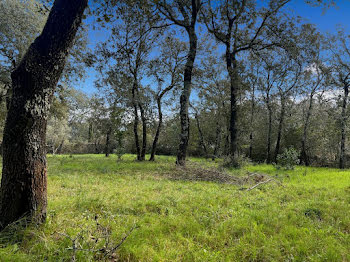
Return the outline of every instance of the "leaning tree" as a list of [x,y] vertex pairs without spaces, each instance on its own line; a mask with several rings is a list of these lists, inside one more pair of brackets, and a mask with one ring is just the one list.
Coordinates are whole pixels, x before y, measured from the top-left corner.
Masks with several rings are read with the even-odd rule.
[[47,196],[46,141],[46,129],[48,113],[55,89],[64,68],[69,51],[73,44],[78,29],[81,24],[84,11],[88,4],[88,0],[55,0],[43,31],[30,46],[17,68],[11,74],[13,93],[4,131],[3,148],[3,168],[0,195],[0,229],[24,216],[30,221],[40,223],[46,219]]

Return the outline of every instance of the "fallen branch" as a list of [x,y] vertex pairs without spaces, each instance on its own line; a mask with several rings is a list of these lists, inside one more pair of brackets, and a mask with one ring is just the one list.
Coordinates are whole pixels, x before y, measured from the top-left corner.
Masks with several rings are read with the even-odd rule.
[[254,173],[248,172],[248,178],[255,176],[261,176],[267,178],[268,180],[272,180],[278,184],[279,185],[283,187],[284,187],[284,186],[281,181],[278,180],[272,177],[265,174]]
[[271,178],[269,179],[258,183],[252,187],[247,189],[247,191],[250,191],[254,189],[255,188],[256,188],[261,185],[264,184],[268,183],[274,180],[274,179]]
[[118,249],[131,234],[134,230],[138,228],[140,226],[136,226],[135,224],[135,226],[131,228],[131,229],[122,239],[116,246],[107,252],[105,253],[105,257],[106,256],[111,253],[112,253]]
[[[96,236],[96,238],[95,245],[99,240],[100,239],[104,238],[106,242],[102,248],[83,248],[81,244],[80,245],[79,240],[83,240],[83,233],[87,233],[90,231],[86,230],[83,230],[80,232],[74,237],[69,236],[68,234],[57,232],[56,233],[65,237],[71,241],[72,243],[71,247],[66,248],[67,250],[71,250],[73,252],[71,260],[73,262],[77,261],[76,260],[76,253],[77,251],[81,251],[95,253],[99,253],[105,257],[110,256],[112,256],[115,251],[123,244],[135,229],[139,228],[139,226],[135,225],[131,228],[129,232],[125,235],[117,245],[113,246],[110,242],[110,233],[105,230],[106,228],[99,224],[96,217],[95,219],[98,227],[101,227],[102,231],[105,231],[103,236]],[[90,232],[91,234],[99,232],[98,231],[98,229],[95,231]]]

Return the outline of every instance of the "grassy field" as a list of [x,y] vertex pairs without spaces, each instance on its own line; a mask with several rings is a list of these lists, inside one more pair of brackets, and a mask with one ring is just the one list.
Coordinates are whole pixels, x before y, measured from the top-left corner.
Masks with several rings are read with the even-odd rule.
[[[0,234],[0,261],[73,261],[124,261],[350,261],[350,171],[340,171],[335,169],[298,167],[293,171],[276,171],[274,167],[267,165],[250,166],[238,171],[230,170],[230,174],[245,178],[248,171],[266,174],[277,179],[250,190],[245,190],[255,184],[232,184],[212,182],[182,180],[170,175],[179,172],[175,167],[173,157],[159,157],[155,163],[148,162],[140,163],[134,161],[134,156],[128,155],[118,162],[116,155],[108,158],[101,155],[76,155],[72,157],[66,156],[49,156],[48,185],[48,221],[40,227],[31,226],[13,235],[11,228]],[[219,164],[207,160],[190,159],[202,167],[211,167]]]

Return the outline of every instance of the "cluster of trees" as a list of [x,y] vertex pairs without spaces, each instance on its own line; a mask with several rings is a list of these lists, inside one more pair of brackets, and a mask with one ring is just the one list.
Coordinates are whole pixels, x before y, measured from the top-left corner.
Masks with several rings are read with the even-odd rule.
[[[256,161],[274,162],[283,149],[292,146],[300,151],[300,161],[305,164],[335,164],[344,169],[346,161],[347,108],[350,59],[348,37],[341,29],[334,35],[322,35],[313,25],[304,23],[287,11],[289,0],[273,0],[261,2],[250,0],[230,1],[175,0],[113,1],[96,1],[86,10],[87,0],[58,0],[54,1],[28,0],[0,0],[0,59],[1,119],[3,124],[3,169],[0,196],[0,228],[27,214],[33,221],[44,221],[46,214],[46,150],[55,153],[105,152],[107,157],[114,149],[136,153],[138,161],[144,161],[148,152],[152,161],[156,154],[177,154],[177,165],[185,165],[186,155],[194,154],[212,158],[227,156],[231,166],[238,166],[240,157],[247,156]],[[83,76],[84,67],[93,67],[101,74],[95,84],[99,93],[89,97],[73,89],[74,83]],[[111,33],[91,52],[86,51],[86,30],[90,25],[80,26],[85,15],[95,17],[93,25]],[[313,4],[332,4],[332,2],[308,1]]]
[[262,5],[253,1],[224,1],[217,3],[194,1],[164,1],[136,3],[127,2],[116,5],[98,5],[100,26],[110,33],[85,59],[86,64],[95,68],[101,74],[95,84],[99,93],[89,97],[76,91],[59,92],[62,101],[56,107],[64,105],[70,110],[62,110],[67,114],[62,118],[53,112],[49,124],[48,142],[49,153],[111,153],[115,149],[136,154],[139,161],[145,160],[146,153],[150,153],[150,160],[155,160],[155,154],[178,154],[178,163],[183,165],[186,154],[203,156],[212,158],[230,156],[232,165],[238,165],[239,159],[245,156],[255,161],[273,163],[284,149],[292,147],[300,151],[300,163],[308,164],[345,167],[347,155],[346,147],[347,117],[347,68],[350,57],[348,51],[348,36],[341,28],[333,35],[322,35],[313,25],[304,23],[289,13],[288,2],[275,0]]

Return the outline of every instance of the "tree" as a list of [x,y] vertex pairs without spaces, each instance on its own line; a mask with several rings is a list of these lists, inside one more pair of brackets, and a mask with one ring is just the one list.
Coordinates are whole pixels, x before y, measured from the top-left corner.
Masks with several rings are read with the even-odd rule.
[[273,47],[280,43],[275,41],[283,31],[284,26],[280,26],[282,18],[277,15],[281,8],[289,2],[289,0],[270,0],[266,7],[262,7],[259,11],[254,1],[244,0],[239,1],[223,1],[215,5],[209,0],[207,6],[204,12],[203,18],[209,32],[213,34],[218,42],[222,43],[225,47],[225,54],[226,66],[230,81],[231,90],[230,95],[231,108],[230,111],[230,151],[231,161],[234,166],[236,165],[237,143],[238,132],[237,128],[238,98],[238,92],[240,84],[237,56],[241,53],[248,50],[253,50],[257,51]]
[[309,152],[307,144],[308,144],[308,140],[310,121],[313,111],[314,105],[314,101],[315,97],[319,91],[324,79],[325,75],[324,69],[322,63],[319,58],[319,52],[310,65],[303,74],[305,91],[307,92],[308,99],[308,104],[305,115],[304,121],[303,134],[301,144],[300,162],[308,166],[310,165],[310,161]]
[[[147,102],[148,90],[142,84],[149,61],[149,56],[156,41],[161,33],[162,26],[157,26],[157,19],[149,19],[146,8],[140,3],[120,3],[117,7],[119,18],[110,22],[112,33],[108,41],[100,45],[96,55],[99,61],[98,68],[103,75],[103,81],[99,85],[107,84],[107,89],[112,88],[119,97],[123,97],[125,106],[132,108],[133,120],[134,141],[137,153],[137,160],[144,161],[147,147],[147,126],[148,122],[147,115]],[[139,128],[140,118],[142,126],[142,141],[139,136]],[[105,64],[107,59],[113,66]],[[120,82],[127,83],[122,88]],[[125,93],[120,93],[122,89]]]
[[[229,96],[229,83],[225,74],[225,69],[220,56],[214,53],[209,56],[206,54],[200,62],[202,75],[199,76],[197,85],[200,86],[198,95],[202,105],[201,109],[199,113],[202,117],[206,119],[206,122],[210,128],[207,133],[207,137],[212,137],[213,143],[212,160],[221,155],[226,154],[225,148],[220,148],[224,137],[228,138],[229,114],[227,97]],[[202,111],[210,111],[209,115],[205,118],[205,112]],[[212,52],[213,52],[214,48],[206,48]],[[213,132],[213,126],[215,126],[215,132]]]
[[346,131],[348,117],[347,116],[347,108],[349,92],[350,82],[350,65],[349,61],[350,55],[350,37],[344,34],[344,30],[340,29],[339,30],[336,36],[329,39],[328,44],[332,53],[331,61],[332,65],[332,71],[330,76],[333,84],[338,87],[342,87],[343,91],[343,95],[341,105],[341,115],[340,122],[341,138],[340,142],[339,165],[340,170],[345,168],[345,153]]
[[45,150],[46,142],[46,129],[48,113],[55,89],[65,65],[67,55],[73,44],[75,36],[81,23],[84,10],[87,6],[87,0],[78,0],[74,1],[64,0],[55,0],[42,33],[30,46],[20,63],[11,76],[13,92],[4,132],[3,153],[3,168],[0,195],[0,227],[2,228],[24,216],[32,222],[42,222],[46,219],[47,196],[47,175]]
[[[295,91],[294,89],[298,87],[298,84],[300,79],[302,67],[298,62],[282,59],[283,63],[282,67],[278,68],[279,72],[276,73],[279,75],[279,83],[276,85],[278,90],[277,92],[279,99],[281,110],[279,118],[279,121],[277,133],[277,138],[276,145],[274,153],[274,162],[277,163],[277,158],[280,152],[280,148],[282,136],[282,132],[284,124],[285,119],[287,102],[292,95]],[[275,67],[282,66],[280,65],[275,65]]]
[[254,121],[256,108],[257,98],[257,93],[256,95],[258,81],[259,79],[260,68],[261,64],[259,64],[259,60],[255,57],[253,53],[252,52],[248,58],[248,63],[246,66],[248,70],[246,70],[247,72],[246,71],[245,81],[248,86],[249,90],[251,103],[250,110],[249,125],[250,123],[249,144],[249,151],[248,155],[251,160],[253,155],[253,151],[254,131],[255,133],[254,126]]
[[157,92],[155,96],[156,101],[158,110],[158,123],[153,141],[150,158],[149,161],[154,161],[157,145],[163,122],[162,99],[171,91],[179,85],[181,76],[181,72],[185,58],[184,51],[185,51],[185,47],[184,43],[177,39],[170,36],[167,36],[162,44],[161,55],[150,64],[150,70],[149,74],[155,78],[158,84],[158,88]]
[[171,21],[176,25],[185,29],[188,35],[189,41],[189,48],[184,73],[184,84],[180,100],[180,121],[181,127],[180,136],[180,140],[176,163],[184,167],[186,159],[186,155],[189,139],[190,122],[189,119],[189,100],[191,92],[192,76],[197,50],[197,36],[195,30],[199,12],[203,4],[201,0],[184,0],[186,1],[178,0],[171,2],[167,2],[166,0],[156,1],[159,12],[167,19]]

